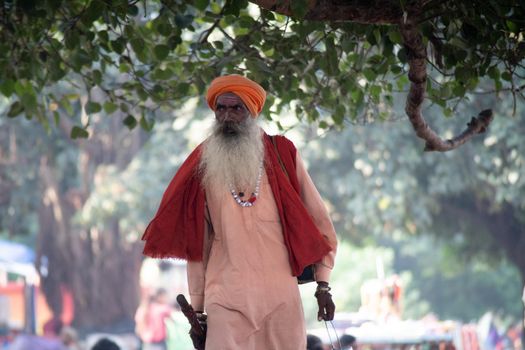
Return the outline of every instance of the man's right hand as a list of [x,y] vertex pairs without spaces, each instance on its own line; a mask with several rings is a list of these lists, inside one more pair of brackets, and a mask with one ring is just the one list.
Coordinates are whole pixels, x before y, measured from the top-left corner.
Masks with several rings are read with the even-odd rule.
[[202,312],[198,311],[196,311],[197,318],[201,327],[204,332],[204,336],[201,335],[196,333],[192,328],[190,331],[190,337],[192,340],[195,349],[200,350],[204,350],[205,348],[206,337],[207,327],[207,315]]

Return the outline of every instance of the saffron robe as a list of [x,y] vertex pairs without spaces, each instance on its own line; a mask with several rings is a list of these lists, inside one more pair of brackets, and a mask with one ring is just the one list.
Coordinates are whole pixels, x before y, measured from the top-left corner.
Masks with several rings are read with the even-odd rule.
[[[203,261],[188,261],[188,280],[191,303],[196,310],[204,310],[208,315],[208,332],[206,350],[252,349],[302,350],[306,348],[306,338],[304,316],[297,281],[288,262],[288,253],[282,231],[282,226],[276,202],[266,173],[263,174],[259,195],[253,207],[241,207],[233,199],[227,188],[220,193],[206,192],[205,232],[203,242]],[[300,156],[295,153],[296,175],[301,200],[319,230],[332,248],[316,265],[316,280],[329,281],[330,270],[333,266],[337,245],[336,234],[324,204],[305,168]]]
[[316,279],[328,281],[335,255],[337,242],[333,226],[320,196],[307,173],[292,143],[283,137],[276,137],[276,146],[288,173],[288,178],[280,167],[269,136],[264,133],[265,153],[265,170],[258,199],[253,207],[243,208],[236,203],[227,189],[218,193],[204,193],[201,187],[199,177],[195,172],[200,156],[200,147],[191,153],[166,190],[157,214],[148,227],[143,237],[146,242],[144,254],[154,257],[176,257],[188,260],[188,278],[191,302],[195,310],[205,310],[208,314],[208,332],[207,349],[304,349],[306,339],[303,313],[296,278],[307,264],[316,263]]

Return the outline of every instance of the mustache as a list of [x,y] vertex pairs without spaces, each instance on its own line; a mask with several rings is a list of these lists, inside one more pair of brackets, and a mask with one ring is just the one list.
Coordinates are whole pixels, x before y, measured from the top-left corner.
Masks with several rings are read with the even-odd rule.
[[236,136],[246,133],[248,128],[247,127],[246,123],[242,122],[223,121],[225,122],[219,122],[217,126],[217,131],[222,135],[227,137]]

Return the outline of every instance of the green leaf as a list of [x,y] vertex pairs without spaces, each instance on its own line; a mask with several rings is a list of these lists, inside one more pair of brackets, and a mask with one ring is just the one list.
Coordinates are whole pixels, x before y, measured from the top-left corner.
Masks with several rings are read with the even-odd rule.
[[69,50],[73,50],[74,48],[78,47],[80,43],[78,31],[74,29],[70,29],[72,30],[67,31],[64,36],[64,43],[65,47]]
[[54,119],[55,127],[58,127],[59,126],[60,118],[60,114],[56,111],[54,111],[53,114]]
[[333,114],[332,113],[332,118],[337,125],[342,125],[344,121],[345,108],[344,105],[340,104],[338,104]]
[[506,71],[502,73],[501,72],[501,77],[503,80],[510,81],[512,80],[512,76],[510,72]]
[[473,74],[473,71],[469,68],[462,66],[457,66],[455,72],[454,72],[456,79],[457,79],[464,82],[468,81]]
[[220,13],[222,9],[220,5],[217,2],[213,1],[213,3],[212,1],[210,5],[211,7],[212,13],[217,14],[219,14]]
[[154,125],[154,121],[153,119],[149,121],[148,120],[143,114],[142,116],[139,123],[140,123],[141,128],[146,131],[150,131],[152,130]]
[[129,112],[129,108],[127,104],[123,102],[121,103],[120,104],[120,109],[123,113],[127,113]]
[[116,39],[111,41],[110,42],[110,46],[115,53],[120,54],[123,52],[126,44],[126,40],[124,38],[120,37]]
[[388,33],[388,36],[391,42],[392,42],[395,44],[402,44],[402,37],[399,31],[396,28],[398,27],[392,26]]
[[191,85],[185,82],[180,82],[182,83],[177,84],[176,91],[183,96],[186,96],[189,90],[190,86]]
[[244,8],[248,5],[248,1],[244,0],[230,0],[226,2],[226,5],[224,13],[227,14],[232,15],[236,17],[240,15],[240,10]]
[[155,69],[152,74],[152,78],[156,80],[167,80],[174,76],[175,73],[169,68],[165,69],[163,69],[157,68],[159,69]]
[[180,28],[185,28],[189,27],[192,23],[194,18],[192,15],[186,14],[187,15],[176,14],[175,17],[175,24]]
[[245,28],[251,28],[254,26],[255,22],[250,16],[241,16],[239,20],[238,21],[239,26]]
[[154,48],[154,53],[157,59],[160,60],[164,60],[168,55],[170,50],[168,46],[163,44],[159,44],[161,45],[156,45]]
[[85,107],[85,109],[87,114],[92,114],[100,112],[102,107],[101,107],[100,103],[88,101]]
[[132,38],[134,39],[130,40],[130,43],[134,51],[138,54],[144,51],[145,47],[145,43],[143,39],[141,38]]
[[15,89],[15,83],[13,80],[7,79],[8,80],[3,80],[0,84],[0,91],[4,96],[9,97],[14,93]]
[[487,73],[489,77],[493,79],[494,80],[499,80],[500,76],[500,74],[499,69],[495,66],[491,66],[493,67],[490,67]]
[[398,52],[397,55],[398,59],[403,63],[406,63],[407,61],[407,53],[405,48],[401,48]]
[[174,29],[173,28],[168,22],[161,22],[156,25],[156,29],[160,35],[167,37],[171,35],[172,34]]
[[9,118],[13,118],[17,116],[23,112],[24,111],[24,107],[19,101],[15,101],[11,106],[7,114],[7,115]]
[[363,74],[368,81],[374,81],[376,78],[376,73],[370,68],[366,68],[363,70]]
[[377,85],[374,85],[370,87],[370,93],[372,97],[374,100],[374,102],[378,103],[379,101],[380,96],[382,91],[381,87]]
[[88,131],[83,128],[78,126],[74,126],[71,131],[70,136],[72,139],[83,138],[87,138],[89,135]]
[[111,114],[115,112],[118,108],[118,107],[116,104],[109,101],[106,101],[103,106],[104,111],[108,114]]
[[506,25],[510,32],[517,33],[519,30],[519,26],[515,23],[509,20],[506,20]]
[[355,51],[354,50],[356,45],[355,38],[347,36],[346,36],[342,39],[341,46],[343,50],[343,51],[347,53]]
[[380,44],[382,40],[382,36],[380,30],[376,28],[377,29],[374,29],[373,33],[375,38],[376,44]]
[[23,105],[25,110],[28,111],[32,111],[36,110],[38,104],[36,95],[35,95],[34,91],[30,91],[23,93],[21,97],[20,96],[20,101]]
[[136,118],[131,115],[129,115],[123,120],[123,124],[125,125],[131,130],[135,128],[137,124],[137,122]]
[[136,90],[137,94],[142,101],[144,101],[148,99],[149,95],[145,89],[141,86],[139,85]]
[[329,126],[327,122],[325,121],[320,121],[319,124],[319,128],[323,129],[327,129]]
[[451,88],[450,84],[445,84],[441,86],[440,90],[440,94],[441,98],[447,99],[451,97],[452,92],[452,88]]
[[102,82],[102,74],[100,70],[96,69],[92,71],[93,76],[93,80],[95,84],[100,85]]
[[333,38],[328,38],[325,43],[326,45],[326,70],[327,74],[331,75],[335,75],[339,73],[339,68],[338,66],[339,62],[336,48],[334,43]]
[[454,95],[458,97],[463,97],[465,94],[466,90],[465,86],[460,83],[457,83],[452,90]]
[[127,14],[131,16],[137,16],[139,13],[139,8],[135,5],[131,5],[133,6],[128,6],[127,10]]
[[82,22],[87,26],[91,25],[91,23],[98,19],[98,18],[102,16],[103,11],[105,8],[105,6],[103,2],[96,0],[95,0],[90,3],[88,7],[84,12],[83,16],[82,17]]
[[209,3],[209,0],[195,0],[193,3],[193,4],[198,10],[202,11],[206,10],[207,7]]
[[300,19],[304,18],[304,17],[308,11],[308,1],[306,0],[295,0],[290,2],[291,9],[294,16],[295,17]]

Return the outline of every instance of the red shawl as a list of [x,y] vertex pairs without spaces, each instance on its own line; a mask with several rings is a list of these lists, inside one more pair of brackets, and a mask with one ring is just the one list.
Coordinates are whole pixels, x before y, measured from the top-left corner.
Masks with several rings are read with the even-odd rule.
[[[154,258],[179,258],[191,261],[202,261],[203,247],[205,194],[200,182],[200,177],[198,170],[202,144],[193,151],[179,169],[165,191],[157,213],[146,229],[142,239],[146,241],[143,253]],[[291,141],[282,136],[274,136],[277,149],[288,174],[288,178],[282,169],[270,137],[264,134],[265,150],[265,168],[272,191],[274,195],[282,225],[284,239],[289,255],[289,259],[294,277],[300,275],[305,267],[321,260],[331,249],[327,239],[320,233],[303,204],[300,197],[300,188],[296,173],[296,149]]]

